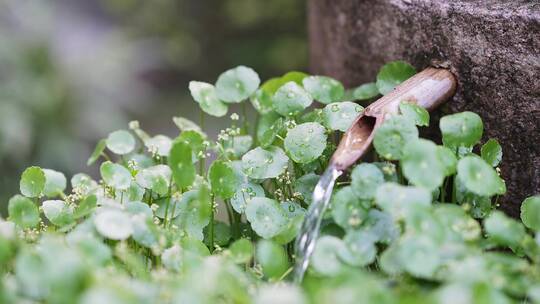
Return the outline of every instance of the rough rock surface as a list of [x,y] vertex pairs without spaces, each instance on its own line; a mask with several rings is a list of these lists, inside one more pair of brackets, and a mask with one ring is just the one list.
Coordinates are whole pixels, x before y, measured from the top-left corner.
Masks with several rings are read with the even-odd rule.
[[[441,114],[468,110],[477,112],[484,120],[484,139],[495,138],[501,142],[504,154],[501,169],[502,175],[507,181],[508,194],[499,201],[503,210],[513,216],[519,216],[519,207],[523,199],[531,195],[540,193],[540,1],[520,0],[346,0],[309,0],[308,11],[310,42],[310,65],[313,73],[330,75],[342,81],[348,86],[353,86],[373,80],[380,66],[391,60],[404,59],[420,69],[430,65],[441,65],[449,67],[458,78],[459,86],[455,97],[431,118],[436,125]],[[433,129],[426,132],[434,134]]]

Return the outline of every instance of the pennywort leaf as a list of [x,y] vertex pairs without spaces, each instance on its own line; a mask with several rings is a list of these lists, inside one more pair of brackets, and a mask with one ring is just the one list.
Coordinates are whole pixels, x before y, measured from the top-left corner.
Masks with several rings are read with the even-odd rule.
[[118,164],[113,163],[109,161],[105,161],[100,167],[100,172],[103,179],[107,184],[117,189],[124,190],[129,189],[132,177],[128,169]]
[[378,72],[377,77],[376,85],[378,89],[381,94],[385,95],[391,92],[395,87],[414,75],[416,72],[414,68],[409,64],[403,61],[394,61],[384,65]]
[[400,160],[403,154],[403,148],[408,142],[418,138],[418,130],[414,124],[409,120],[402,116],[393,116],[385,121],[376,131],[375,134],[373,144],[378,154],[384,158],[391,160]]
[[301,86],[294,82],[290,81],[285,84],[278,89],[272,98],[274,110],[278,113],[284,116],[292,116],[296,115],[312,104],[312,97]]
[[189,89],[193,98],[199,105],[202,110],[206,113],[212,116],[219,117],[223,116],[228,112],[228,107],[225,103],[218,99],[215,88],[213,85],[203,82],[194,81],[190,81],[189,85]]
[[498,166],[502,159],[503,151],[502,153],[502,148],[496,139],[489,139],[481,148],[481,157],[489,164],[494,167]]
[[305,78],[304,78],[302,82],[305,89],[314,99],[322,103],[327,104],[341,100],[341,99],[344,94],[344,88],[342,84],[338,81],[330,77],[324,76],[310,76]]
[[258,74],[251,68],[243,66],[240,66],[226,71],[219,76],[216,85],[216,95],[221,100],[228,103],[238,103],[248,98],[252,94],[254,93],[259,86],[260,82]]
[[318,158],[323,152],[326,147],[327,139],[326,131],[324,127],[318,123],[303,123],[288,131],[287,135],[284,141],[284,145],[285,149],[294,162],[301,163],[308,163]]
[[481,158],[477,156],[471,155],[463,158],[458,162],[457,171],[458,172],[457,177],[463,184],[467,190],[481,196],[491,196],[497,194],[504,194],[506,191],[506,187],[504,181],[500,178],[495,170]]
[[481,139],[483,132],[483,124],[479,115],[475,113],[466,111],[442,117],[439,123],[439,126],[442,133],[442,138],[444,145],[454,148],[461,146],[471,147],[477,143]]
[[22,194],[28,197],[36,197],[40,196],[45,188],[46,180],[45,174],[41,168],[34,166],[28,168],[22,173],[20,181],[20,190]]
[[267,239],[274,237],[287,225],[287,217],[277,201],[268,198],[258,197],[254,197],[247,206],[245,212],[247,220],[249,221],[253,230],[261,237]]
[[136,142],[134,137],[127,131],[123,130],[120,130],[110,133],[106,140],[106,145],[109,150],[116,154],[120,155],[124,155],[132,152],[135,147]]
[[277,177],[284,172],[288,164],[288,158],[280,147],[271,146],[265,149],[258,147],[246,153],[242,158],[242,167],[246,175],[255,179],[264,179]]
[[23,228],[34,228],[39,224],[40,220],[39,212],[37,206],[29,199],[23,196],[19,195],[15,195],[9,200],[8,205],[8,209],[9,219],[19,226]]
[[347,131],[355,119],[363,112],[364,108],[361,106],[349,101],[342,102],[338,102],[329,104],[323,109],[323,116],[324,122],[327,127],[332,130],[338,130],[343,132]]

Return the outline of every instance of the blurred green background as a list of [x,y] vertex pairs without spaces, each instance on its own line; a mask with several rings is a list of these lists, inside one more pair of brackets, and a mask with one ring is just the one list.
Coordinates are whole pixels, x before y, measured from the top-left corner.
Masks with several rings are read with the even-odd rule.
[[[198,121],[199,111],[189,96],[187,85],[190,80],[199,80],[213,83],[222,71],[241,64],[254,68],[263,80],[290,70],[306,70],[307,56],[305,2],[301,0],[64,0],[51,1],[2,0],[0,6],[0,193],[1,210],[5,208],[8,198],[18,191],[19,176],[27,166],[34,165],[63,171],[69,179],[76,172],[96,173],[96,166],[90,168],[84,165],[96,142],[114,130],[127,127],[129,120],[139,120],[143,128],[150,132],[175,136],[178,132],[171,120],[172,116],[182,116]],[[228,119],[207,119],[206,126],[213,135]]]

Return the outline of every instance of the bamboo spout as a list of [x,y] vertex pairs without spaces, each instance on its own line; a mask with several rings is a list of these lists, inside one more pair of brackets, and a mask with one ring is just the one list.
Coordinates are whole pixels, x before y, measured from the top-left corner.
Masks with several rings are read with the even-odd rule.
[[456,79],[452,73],[445,69],[433,68],[429,67],[412,77],[398,86],[390,93],[384,96],[366,108],[363,113],[359,116],[344,135],[330,161],[330,166],[334,166],[338,170],[344,170],[353,164],[367,152],[373,140],[374,134],[377,128],[390,116],[399,113],[399,104],[402,102],[411,102],[423,107],[430,111],[434,109],[454,95],[456,89],[457,83]]

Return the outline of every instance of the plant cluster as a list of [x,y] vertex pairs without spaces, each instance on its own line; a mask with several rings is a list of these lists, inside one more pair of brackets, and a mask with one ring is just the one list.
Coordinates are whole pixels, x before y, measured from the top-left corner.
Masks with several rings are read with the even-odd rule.
[[[192,81],[188,88],[203,112],[213,116],[226,116],[231,105],[251,103],[260,115],[253,128],[244,116],[231,113],[231,127],[221,131],[216,141],[209,138],[197,124],[180,116],[172,119],[181,131],[176,138],[145,133],[136,121],[129,124],[129,130],[114,131],[98,143],[87,164],[101,160],[99,181],[83,173],[72,176],[69,190],[63,173],[33,166],[21,173],[20,193],[9,200],[9,219],[0,221],[1,302],[88,303],[511,303],[527,299],[540,302],[540,233],[540,198],[536,196],[523,201],[520,223],[496,210],[498,197],[507,191],[497,168],[503,155],[498,141],[490,139],[475,153],[484,129],[479,115],[466,111],[441,118],[442,146],[419,136],[418,127],[429,126],[429,113],[404,99],[399,114],[388,119],[375,134],[372,162],[362,162],[337,184],[305,281],[299,286],[289,283],[294,257],[294,241],[311,200],[312,191],[335,148],[338,137],[364,109],[352,100],[367,102],[387,93],[416,72],[410,65],[399,61],[382,66],[376,81],[347,91],[336,79],[293,72],[261,83],[256,71],[242,65],[222,73],[214,84]],[[321,108],[310,107],[314,101],[325,105]]]

